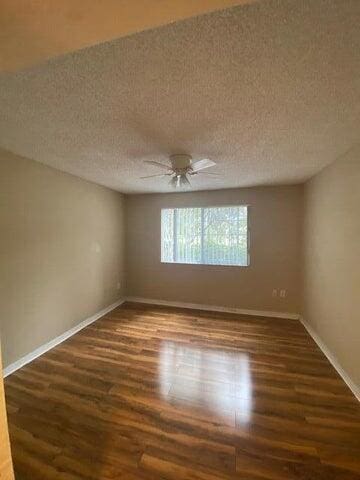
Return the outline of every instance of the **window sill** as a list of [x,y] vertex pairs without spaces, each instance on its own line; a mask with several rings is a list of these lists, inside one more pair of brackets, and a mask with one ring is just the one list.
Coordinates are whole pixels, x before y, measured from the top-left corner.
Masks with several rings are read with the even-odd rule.
[[216,267],[230,267],[247,268],[251,265],[249,264],[245,265],[233,264],[220,264],[204,263],[200,263],[180,262],[170,262],[162,261],[159,263],[167,265],[182,265],[197,266]]

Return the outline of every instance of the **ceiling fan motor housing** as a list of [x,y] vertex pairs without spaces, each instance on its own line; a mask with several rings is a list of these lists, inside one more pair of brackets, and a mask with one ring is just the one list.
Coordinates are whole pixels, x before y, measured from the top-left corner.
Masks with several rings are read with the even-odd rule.
[[170,158],[171,164],[175,172],[176,173],[180,175],[187,172],[191,167],[192,159],[191,155],[185,154],[175,154],[170,156]]

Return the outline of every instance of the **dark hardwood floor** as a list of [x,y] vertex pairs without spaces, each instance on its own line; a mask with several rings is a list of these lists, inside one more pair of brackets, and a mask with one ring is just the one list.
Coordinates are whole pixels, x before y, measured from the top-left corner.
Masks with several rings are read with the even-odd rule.
[[11,442],[17,480],[72,480],[89,479],[158,480],[162,479],[215,480],[241,479],[246,480],[315,480],[360,479],[360,410],[358,402],[298,321],[241,316],[131,304],[125,304],[7,378],[5,384]]

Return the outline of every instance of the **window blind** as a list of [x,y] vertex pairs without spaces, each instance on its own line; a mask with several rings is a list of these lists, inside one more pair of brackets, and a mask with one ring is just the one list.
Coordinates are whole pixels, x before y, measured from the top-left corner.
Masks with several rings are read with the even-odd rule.
[[182,208],[162,209],[161,214],[161,261],[168,263],[177,263],[248,266],[249,259],[248,206],[228,206],[226,207]]

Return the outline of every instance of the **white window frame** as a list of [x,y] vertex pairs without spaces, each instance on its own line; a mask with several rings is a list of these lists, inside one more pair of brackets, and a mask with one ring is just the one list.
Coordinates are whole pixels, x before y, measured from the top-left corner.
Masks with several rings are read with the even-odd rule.
[[[250,210],[250,204],[228,204],[226,205],[194,206],[178,207],[170,206],[161,208],[160,215],[160,261],[162,264],[173,265],[186,265],[195,266],[218,267],[243,268],[246,268],[250,266],[250,237],[250,217],[251,219]],[[247,265],[231,264],[218,264],[198,262],[189,262],[167,261],[162,260],[162,241],[163,237],[162,226],[162,210],[174,210],[174,217],[176,211],[182,209],[201,208],[201,215],[203,215],[204,209],[219,208],[228,208],[230,207],[245,207],[247,210]],[[176,251],[176,244],[175,240],[176,236],[176,230],[174,232],[174,251]],[[174,229],[176,229],[175,223],[176,218],[174,218]],[[203,229],[200,230],[203,236]],[[200,250],[203,252],[203,249]]]

